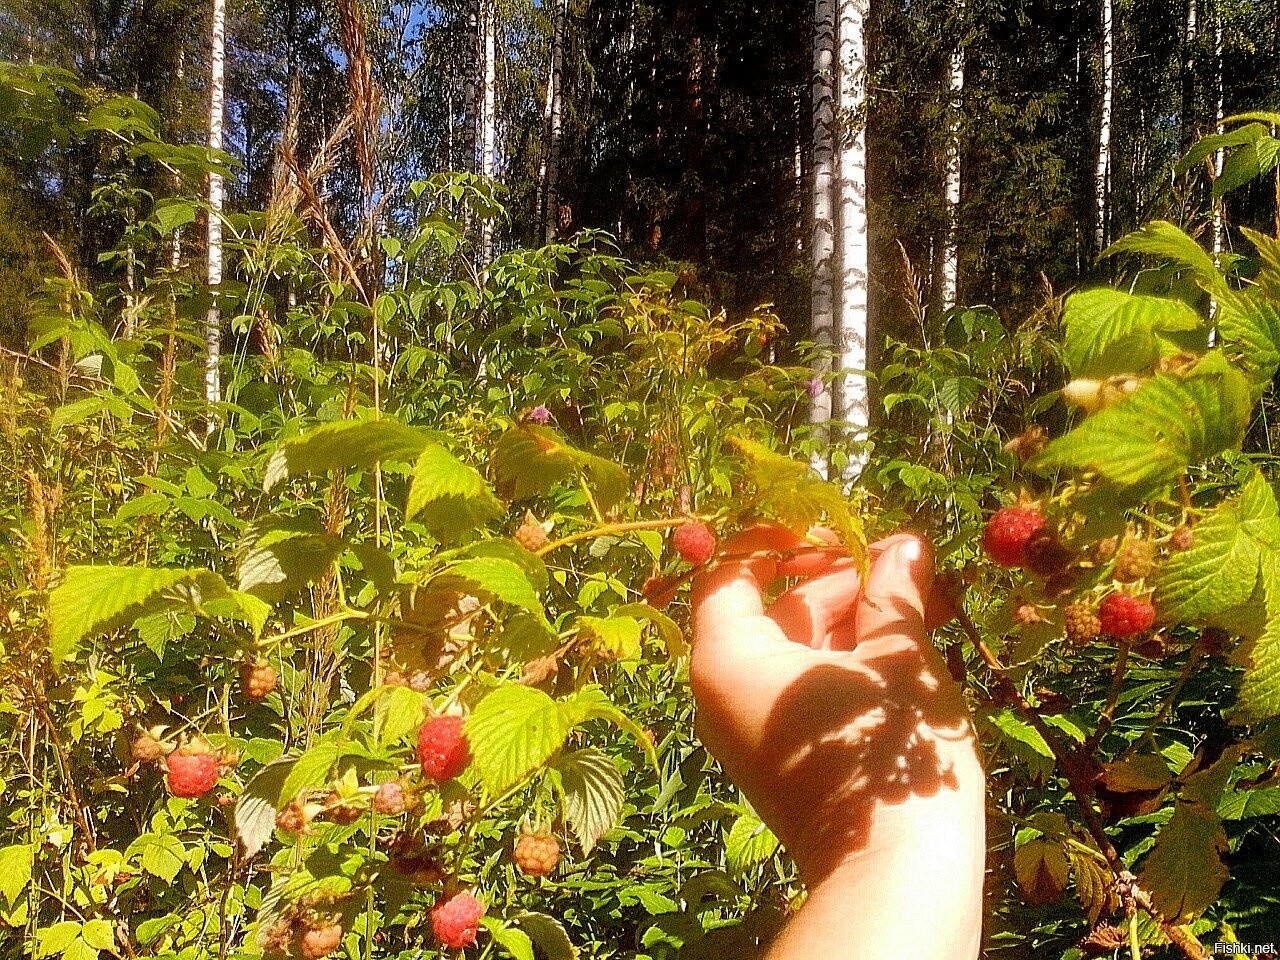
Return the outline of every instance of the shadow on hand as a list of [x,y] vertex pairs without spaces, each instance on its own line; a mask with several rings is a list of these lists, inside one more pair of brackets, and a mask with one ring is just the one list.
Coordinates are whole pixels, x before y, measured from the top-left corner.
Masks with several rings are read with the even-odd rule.
[[[866,847],[876,809],[902,804],[913,796],[930,796],[959,786],[947,744],[973,740],[963,699],[939,663],[934,665],[928,653],[894,635],[863,638],[862,648],[846,655],[849,662],[821,662],[800,673],[778,697],[767,719],[759,750],[762,766],[745,774],[746,781],[761,784],[760,796],[785,809],[760,809],[767,822],[796,828],[797,836],[779,836],[797,861],[805,864],[807,883],[819,882],[841,859]],[[794,803],[808,804],[812,809],[797,812]]]

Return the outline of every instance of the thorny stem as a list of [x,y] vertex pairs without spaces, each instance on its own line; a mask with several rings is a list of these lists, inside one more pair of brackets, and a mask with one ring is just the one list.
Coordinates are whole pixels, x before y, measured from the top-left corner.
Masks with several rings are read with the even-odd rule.
[[1097,727],[1084,744],[1084,751],[1091,753],[1098,747],[1113,724],[1115,711],[1126,674],[1129,651],[1129,643],[1121,642],[1119,646],[1108,695],[1099,717]]
[[605,524],[560,538],[545,545],[535,552],[539,556],[543,556],[561,547],[585,540],[621,533],[646,530],[658,530],[671,528],[683,525],[687,521],[682,518]]
[[1137,886],[1110,840],[1094,803],[1096,792],[1078,753],[1067,749],[1044,721],[1038,709],[1031,706],[1005,672],[1005,667],[987,645],[972,620],[960,605],[956,604],[958,622],[984,662],[992,672],[1001,690],[1048,745],[1071,790],[1089,833],[1109,866],[1117,882],[1127,884],[1134,902],[1156,920],[1165,936],[1190,960],[1206,960],[1207,954],[1197,939],[1175,923],[1168,921],[1158,912],[1147,893]]
[[1151,722],[1141,736],[1132,741],[1118,759],[1123,760],[1133,755],[1140,744],[1154,736],[1154,732],[1164,723],[1205,651],[1202,637],[1192,648],[1184,665],[1170,692],[1162,702]]

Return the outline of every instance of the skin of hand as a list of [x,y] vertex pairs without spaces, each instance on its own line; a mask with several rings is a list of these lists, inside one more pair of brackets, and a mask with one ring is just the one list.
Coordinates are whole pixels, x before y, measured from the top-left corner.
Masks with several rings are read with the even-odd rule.
[[722,548],[729,557],[713,565],[694,584],[695,637],[690,665],[699,737],[793,856],[808,890],[807,902],[773,943],[769,960],[822,956],[828,960],[910,955],[917,960],[967,960],[978,955],[981,938],[985,778],[963,696],[927,636],[932,621],[933,563],[931,547],[918,537],[900,534],[872,545],[870,569],[865,585],[853,560],[842,559],[785,591],[767,606],[763,595],[779,576],[778,560],[758,555],[801,547],[803,540],[777,527],[756,527],[742,533]]

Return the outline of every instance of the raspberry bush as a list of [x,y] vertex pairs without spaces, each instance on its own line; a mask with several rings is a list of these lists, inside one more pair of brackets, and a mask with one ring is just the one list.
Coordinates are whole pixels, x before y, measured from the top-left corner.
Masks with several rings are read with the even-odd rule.
[[[863,563],[868,538],[911,524],[939,540],[940,592],[958,614],[936,637],[974,712],[991,775],[990,955],[1077,957],[1101,943],[1196,958],[1213,939],[1267,940],[1279,888],[1273,846],[1280,801],[1280,517],[1256,418],[1280,361],[1280,243],[1256,233],[1249,258],[1219,265],[1176,225],[1156,222],[1112,248],[1144,281],[1075,292],[1012,332],[987,310],[920,315],[924,343],[894,343],[882,374],[884,419],[873,449],[836,448],[832,475],[857,451],[869,461],[852,493],[808,469],[819,444],[805,423],[811,357],[773,353],[780,326],[766,310],[731,319],[700,304],[682,275],[625,262],[601,235],[501,255],[478,277],[467,224],[497,213],[493,186],[463,175],[414,185],[422,216],[407,233],[379,236],[377,270],[352,249],[353,272],[293,219],[234,222],[234,281],[218,294],[241,330],[222,408],[205,407],[191,350],[206,303],[181,275],[156,267],[132,339],[112,335],[113,294],[54,277],[30,357],[0,366],[3,524],[4,813],[11,830],[0,848],[0,923],[28,955],[77,957],[404,956],[748,957],[771,937],[802,893],[793,866],[693,736],[686,659],[689,567],[715,561],[723,537],[764,518],[810,534],[811,548],[777,559],[788,576],[813,575],[844,555]],[[157,246],[182,218],[166,207],[146,215],[146,233]],[[219,158],[174,155],[206,172]],[[373,292],[358,278],[397,277]]]

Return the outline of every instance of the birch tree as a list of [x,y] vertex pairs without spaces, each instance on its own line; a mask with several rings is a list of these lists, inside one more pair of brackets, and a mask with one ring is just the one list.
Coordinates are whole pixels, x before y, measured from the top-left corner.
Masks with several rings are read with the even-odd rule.
[[[837,403],[838,417],[846,423],[846,437],[852,440],[865,440],[869,427],[868,362],[868,227],[866,197],[866,159],[865,134],[867,78],[866,73],[865,27],[869,0],[838,0],[837,104],[842,120],[837,146],[838,239],[837,322],[838,357],[841,373]],[[844,473],[846,481],[857,475],[865,463],[865,454],[853,452]]]
[[[487,178],[494,178],[496,169],[496,22],[495,0],[481,0],[480,18],[482,35],[481,51],[482,95],[480,148],[480,174]],[[482,220],[481,235],[481,250],[482,266],[486,268],[493,258],[494,246],[494,226],[492,218],[487,217]]]
[[1099,251],[1105,248],[1108,237],[1109,194],[1111,163],[1111,132],[1114,86],[1114,43],[1113,0],[1101,0],[1101,67],[1099,76],[1101,100],[1098,147],[1095,172],[1095,210],[1096,214],[1095,247]]
[[541,207],[544,243],[549,243],[557,238],[559,218],[559,184],[563,110],[563,65],[567,0],[551,0],[552,36],[550,63],[544,111],[544,122],[546,133],[544,154],[540,166]]
[[[948,310],[956,306],[958,286],[958,250],[957,225],[962,186],[960,160],[960,106],[964,90],[965,70],[963,43],[958,39],[949,56],[947,68],[946,107],[947,136],[944,163],[944,241],[942,246],[940,296],[942,310]],[[963,16],[965,6],[961,5],[959,12]]]
[[[208,133],[208,147],[213,150],[222,150],[225,94],[225,37],[226,15],[225,0],[213,0],[212,16],[210,74],[210,103]],[[224,187],[223,178],[217,171],[209,173],[208,188],[207,249],[207,284],[213,289],[222,282],[223,270],[222,221]],[[215,293],[206,317],[205,395],[208,403],[215,404],[221,401],[220,361],[221,357],[221,310]]]
[[811,335],[819,351],[810,383],[810,419],[818,445],[812,458],[814,468],[825,477],[827,473],[829,426],[833,413],[833,396],[831,380],[831,351],[835,344],[835,183],[834,89],[835,69],[835,0],[815,0],[813,43],[812,120],[813,146],[812,181],[812,233],[810,247],[811,291]]

